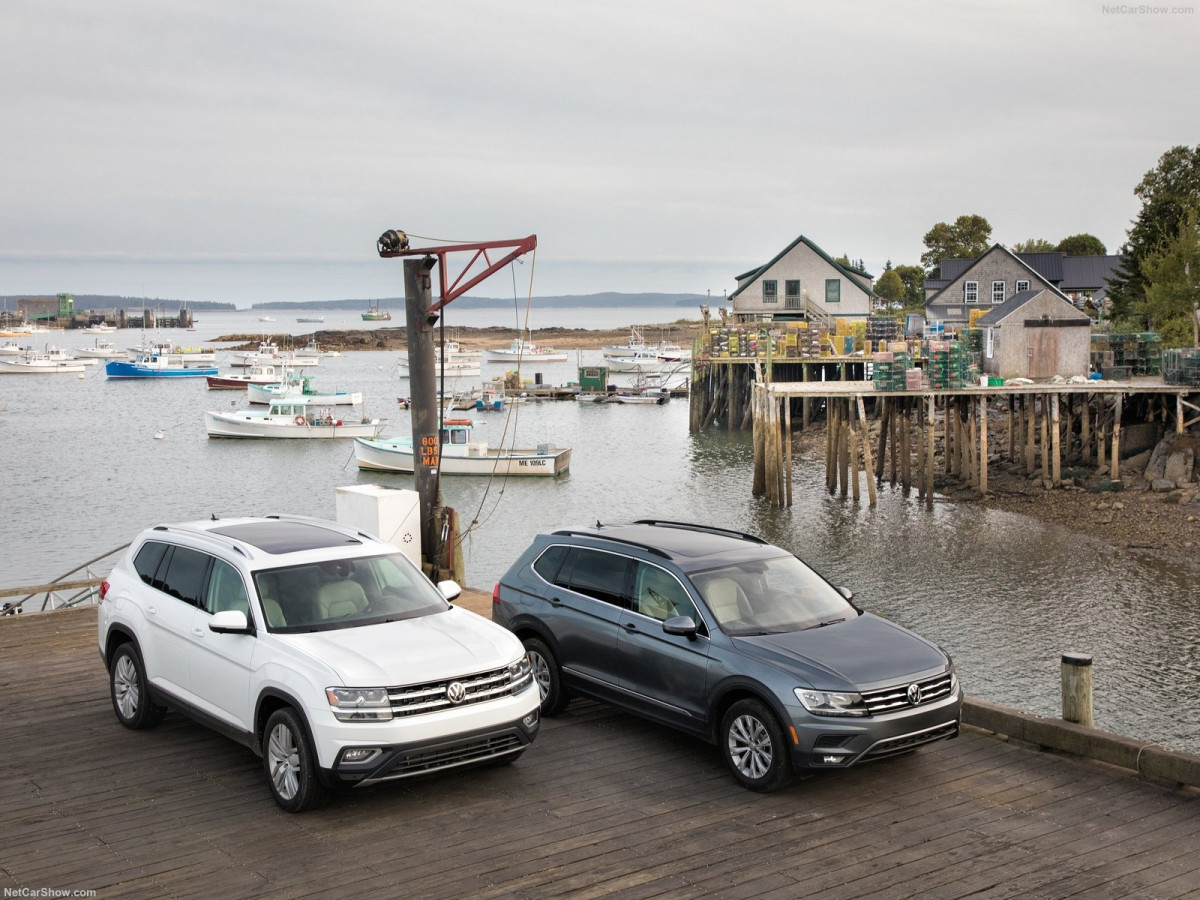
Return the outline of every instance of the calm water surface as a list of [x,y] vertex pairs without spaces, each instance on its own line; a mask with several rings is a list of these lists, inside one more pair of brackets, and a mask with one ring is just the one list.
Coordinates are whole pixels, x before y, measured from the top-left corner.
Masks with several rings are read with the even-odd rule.
[[[1069,649],[1093,654],[1097,724],[1118,733],[1200,753],[1200,593],[1186,573],[1070,535],[1022,516],[940,501],[931,512],[884,487],[876,509],[827,496],[821,460],[797,464],[794,508],[778,511],[750,496],[752,453],[748,434],[689,434],[686,400],[658,407],[543,402],[511,407],[511,412],[478,414],[477,436],[495,444],[550,442],[573,447],[571,473],[557,480],[446,478],[444,497],[470,528],[464,547],[468,584],[488,590],[539,529],[641,516],[708,522],[757,533],[796,552],[837,584],[852,587],[859,603],[939,642],[953,655],[969,694],[1028,711],[1055,716],[1059,708],[1059,656]],[[358,473],[349,441],[210,441],[203,430],[203,411],[243,403],[234,392],[209,392],[200,380],[106,381],[99,366],[80,379],[73,376],[0,376],[0,446],[6,466],[0,585],[31,584],[61,576],[78,564],[125,543],[147,524],[200,517],[283,512],[333,517],[336,487],[363,482],[411,487],[411,477]],[[367,413],[389,417],[385,434],[408,433],[410,419],[394,400],[408,392],[392,353],[364,352],[324,360],[311,372],[317,387],[364,390]],[[258,324],[256,315],[237,313],[197,332],[172,336],[195,341],[235,330],[284,329],[294,316]],[[576,361],[538,367],[546,384],[559,384],[576,379]],[[641,315],[609,311],[615,322],[673,320],[673,309]],[[82,347],[91,341],[79,334],[54,336],[55,343]],[[578,316],[578,327],[607,327],[594,316]],[[135,343],[141,334],[118,332],[116,346]],[[583,362],[599,362],[599,351],[590,351]],[[504,369],[484,364],[485,376]]]

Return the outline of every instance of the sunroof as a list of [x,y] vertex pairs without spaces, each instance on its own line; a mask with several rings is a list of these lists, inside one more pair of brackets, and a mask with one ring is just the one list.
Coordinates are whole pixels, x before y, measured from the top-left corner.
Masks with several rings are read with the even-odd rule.
[[361,544],[359,540],[331,529],[310,523],[278,520],[265,520],[209,529],[214,533],[225,535],[272,554],[281,554],[314,549]]

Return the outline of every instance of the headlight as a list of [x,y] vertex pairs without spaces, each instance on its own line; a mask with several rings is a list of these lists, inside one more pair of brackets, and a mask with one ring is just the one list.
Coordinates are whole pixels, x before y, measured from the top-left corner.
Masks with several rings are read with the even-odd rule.
[[868,710],[863,704],[862,696],[857,693],[831,692],[818,691],[801,688],[795,688],[794,693],[806,710],[814,715],[840,717],[859,717],[868,715]]
[[527,653],[510,665],[507,670],[511,685],[518,686],[526,680],[531,678],[531,667]]
[[357,688],[327,687],[326,692],[327,698],[337,719],[341,721],[387,721],[393,718],[387,688]]

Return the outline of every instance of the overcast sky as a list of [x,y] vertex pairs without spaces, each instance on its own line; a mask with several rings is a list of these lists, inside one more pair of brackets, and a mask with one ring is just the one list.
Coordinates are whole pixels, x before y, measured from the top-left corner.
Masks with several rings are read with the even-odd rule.
[[175,3],[78,0],[5,0],[0,6],[0,294],[97,293],[236,302],[400,296],[402,263],[377,258],[374,239],[390,227],[441,241],[539,236],[537,258],[484,284],[473,294],[503,296],[552,293],[733,291],[735,275],[765,262],[802,233],[833,255],[850,254],[877,276],[885,261],[917,263],[928,228],[966,213],[984,215],[1001,243],[1091,232],[1115,250],[1139,207],[1132,188],[1171,145],[1200,143],[1200,14],[1096,2],[970,2],[755,0],[433,0],[210,0]]

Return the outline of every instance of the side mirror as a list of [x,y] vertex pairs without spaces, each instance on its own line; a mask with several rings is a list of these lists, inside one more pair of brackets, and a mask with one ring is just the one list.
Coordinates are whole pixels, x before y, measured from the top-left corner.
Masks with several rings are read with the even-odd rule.
[[664,621],[663,625],[663,629],[666,634],[686,637],[689,639],[695,639],[697,631],[697,626],[693,619],[689,616],[674,616]]
[[245,613],[240,610],[226,610],[214,614],[209,625],[211,631],[217,633],[250,634],[254,633],[250,627]]
[[836,589],[850,604],[855,610],[861,614],[863,610],[859,605],[853,602],[854,595],[852,590],[843,586],[838,586]]
[[438,582],[437,587],[442,596],[449,602],[452,602],[460,596],[462,592],[461,586],[456,582],[452,580],[446,580]]

